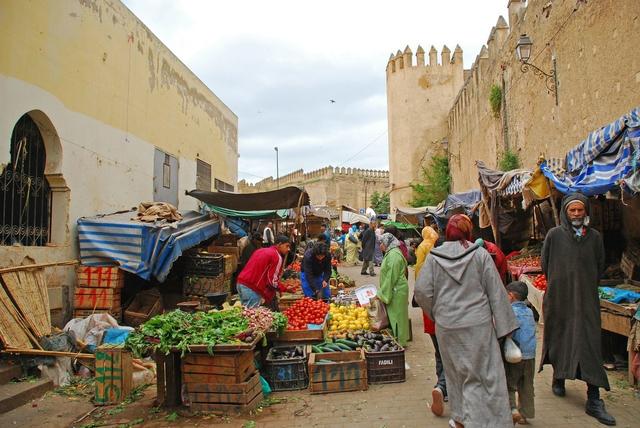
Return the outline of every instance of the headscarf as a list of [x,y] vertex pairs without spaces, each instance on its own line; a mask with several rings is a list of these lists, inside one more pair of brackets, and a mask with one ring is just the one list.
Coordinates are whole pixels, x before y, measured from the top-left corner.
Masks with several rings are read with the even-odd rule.
[[446,229],[445,236],[447,241],[460,241],[465,248],[469,247],[467,242],[472,240],[472,235],[473,225],[469,217],[464,214],[454,214],[449,220]]
[[387,254],[392,248],[396,248],[400,246],[400,242],[398,240],[393,234],[389,233],[384,233],[381,237],[381,242],[385,247]]
[[[590,209],[588,198],[584,195],[580,193],[573,193],[565,196],[562,201],[561,212],[560,211],[561,225],[573,233],[574,239],[579,240],[586,234],[587,227],[589,226],[590,221],[589,217]],[[572,225],[567,212],[569,205],[576,202],[581,203],[585,209],[585,216],[583,224],[577,228]]]

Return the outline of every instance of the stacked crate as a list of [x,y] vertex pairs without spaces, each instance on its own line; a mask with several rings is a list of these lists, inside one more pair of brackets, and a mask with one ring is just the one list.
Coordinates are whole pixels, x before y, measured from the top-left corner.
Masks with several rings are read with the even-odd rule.
[[104,266],[100,267],[79,265],[76,269],[76,275],[77,279],[74,296],[74,317],[85,317],[97,313],[108,313],[119,321],[122,319],[121,296],[121,292],[124,285],[124,274],[119,268],[111,266]]
[[239,413],[256,408],[263,398],[260,377],[255,367],[253,350],[233,352],[219,352],[212,355],[205,353],[186,353],[182,359],[182,385],[191,409],[195,411],[220,412],[226,413],[231,412]]
[[190,251],[184,255],[184,265],[183,294],[191,298],[204,296],[208,293],[230,292],[230,289],[225,281],[225,259],[223,254],[200,251]]

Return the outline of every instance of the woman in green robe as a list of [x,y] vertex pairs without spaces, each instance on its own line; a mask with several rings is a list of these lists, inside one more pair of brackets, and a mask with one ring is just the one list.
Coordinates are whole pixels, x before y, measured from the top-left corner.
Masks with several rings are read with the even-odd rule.
[[399,248],[400,243],[391,233],[386,233],[381,236],[381,249],[385,254],[382,263],[380,273],[380,283],[377,296],[386,306],[390,326],[396,339],[401,346],[406,346],[409,336],[409,316],[408,312],[409,296],[409,290],[408,283],[405,273],[407,266],[407,262]]

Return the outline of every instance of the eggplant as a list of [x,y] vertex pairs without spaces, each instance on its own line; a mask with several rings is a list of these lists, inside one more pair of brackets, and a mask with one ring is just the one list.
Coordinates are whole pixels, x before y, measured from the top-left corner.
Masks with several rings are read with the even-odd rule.
[[389,344],[385,344],[380,348],[380,352],[390,351],[388,350],[390,350],[390,346]]

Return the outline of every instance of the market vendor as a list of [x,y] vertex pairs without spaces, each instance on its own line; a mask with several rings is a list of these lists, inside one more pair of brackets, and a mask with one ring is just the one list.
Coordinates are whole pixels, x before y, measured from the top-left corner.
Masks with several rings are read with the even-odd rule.
[[331,296],[329,285],[329,280],[331,276],[331,259],[329,253],[327,243],[320,241],[309,246],[305,252],[302,264],[301,277],[302,288],[305,296],[317,299],[329,300]]
[[283,258],[287,255],[290,250],[290,241],[288,236],[280,235],[276,237],[274,246],[258,249],[252,254],[237,280],[237,289],[242,305],[251,308],[264,304],[269,307],[274,300],[276,291],[287,291],[286,287],[280,283],[280,278],[283,272],[284,264]]
[[553,368],[552,392],[557,396],[565,397],[565,379],[579,379],[587,383],[586,413],[606,425],[616,425],[615,418],[608,413],[600,396],[599,388],[610,389],[601,351],[601,319],[598,289],[600,279],[604,270],[605,256],[603,241],[599,232],[589,226],[589,205],[587,197],[577,192],[563,197],[561,212],[561,225],[550,230],[544,240],[541,262],[543,271],[547,278],[547,288],[543,304],[544,327],[542,356],[540,366],[540,372],[545,364],[551,364]]

